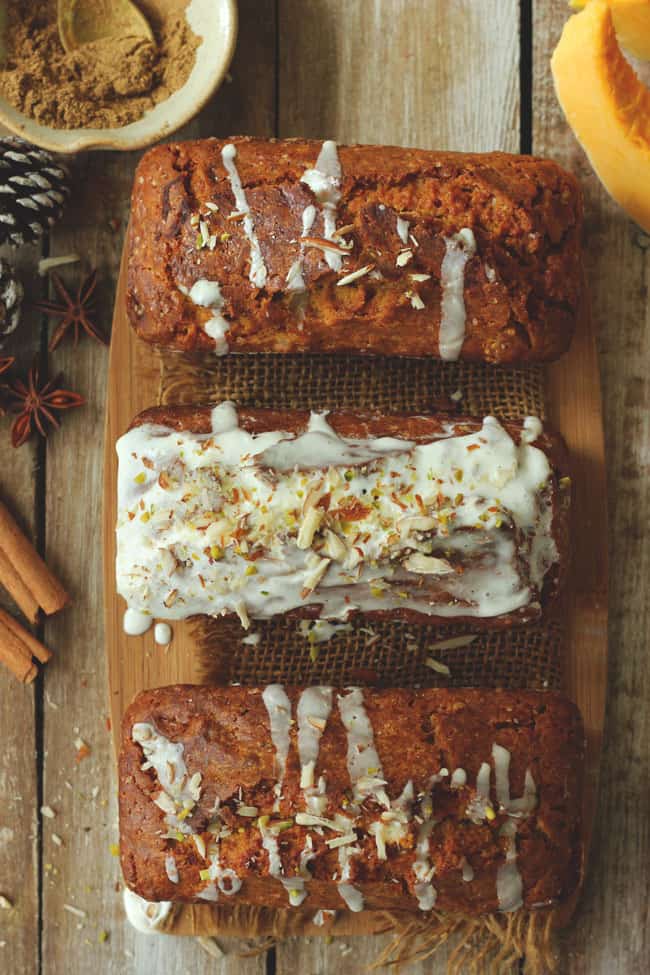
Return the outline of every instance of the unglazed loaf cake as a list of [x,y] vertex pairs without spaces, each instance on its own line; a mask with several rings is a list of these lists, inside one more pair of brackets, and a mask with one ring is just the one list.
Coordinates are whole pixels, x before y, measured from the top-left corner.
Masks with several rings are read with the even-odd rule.
[[567,510],[570,490],[565,449],[561,439],[535,419],[500,423],[494,417],[392,416],[352,413],[310,414],[296,411],[236,410],[230,402],[213,407],[156,408],[141,414],[117,445],[119,460],[117,544],[117,588],[128,604],[126,632],[144,632],[153,618],[182,619],[196,614],[221,615],[236,612],[245,628],[251,620],[291,612],[340,620],[357,611],[418,622],[471,620],[474,625],[505,626],[537,619],[558,590],[567,555]]
[[343,352],[474,360],[511,364],[555,359],[568,348],[582,301],[580,245],[582,201],[575,179],[550,160],[496,153],[465,154],[299,140],[279,141],[237,137],[226,142],[213,139],[159,146],[146,153],[138,167],[133,191],[128,258],[128,312],[140,337],[169,348],[223,352]]
[[421,691],[270,687],[175,686],[142,692],[124,715],[119,766],[120,842],[122,868],[127,886],[148,901],[236,901],[278,907],[427,910],[457,911],[469,914],[549,907],[567,898],[579,883],[582,860],[580,824],[583,730],[576,706],[551,692],[426,689]]

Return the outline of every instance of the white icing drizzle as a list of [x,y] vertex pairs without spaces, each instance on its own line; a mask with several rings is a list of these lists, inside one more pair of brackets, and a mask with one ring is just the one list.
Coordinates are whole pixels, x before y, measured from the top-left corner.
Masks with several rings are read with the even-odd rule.
[[245,233],[250,246],[250,264],[249,279],[254,286],[261,288],[265,286],[267,279],[267,272],[266,268],[245,192],[242,185],[235,161],[237,154],[236,147],[231,143],[224,146],[222,150],[222,160],[229,177],[232,190],[238,212],[244,214],[243,224]]
[[427,911],[432,909],[435,905],[437,897],[437,892],[431,881],[435,873],[435,866],[430,863],[430,837],[436,822],[429,813],[428,817],[424,819],[418,830],[416,849],[416,856],[413,867],[413,871],[416,879],[414,890],[420,910]]
[[172,831],[188,834],[193,832],[187,820],[187,816],[199,800],[201,791],[201,773],[197,772],[190,777],[184,759],[184,745],[179,742],[173,742],[160,733],[151,723],[143,722],[132,725],[132,740],[141,746],[147,765],[155,770],[161,790],[154,801],[165,814],[165,821]]
[[[192,835],[202,856],[206,857],[206,847],[204,838],[195,832],[188,818],[201,796],[202,772],[196,772],[190,777],[184,759],[184,745],[180,742],[173,742],[157,731],[153,724],[146,722],[133,724],[131,732],[132,739],[141,746],[146,761],[142,768],[152,767],[156,773],[162,791],[153,800],[165,815],[165,821],[169,828],[168,836],[175,839]],[[218,848],[212,848],[212,842],[218,843],[218,837],[212,836],[209,853],[209,873],[207,885],[197,896],[202,899],[213,901],[218,900],[218,890],[227,895],[236,893],[243,884],[233,869],[221,867]],[[179,883],[178,869],[173,855],[168,855],[165,860],[165,872],[172,883]],[[219,807],[218,797],[211,812],[216,813]]]
[[210,902],[215,902],[219,900],[219,892],[215,883],[210,881],[201,891],[196,894],[197,898],[203,900]]
[[309,643],[316,644],[328,641],[345,632],[349,632],[353,629],[350,624],[320,619],[316,620],[301,620],[299,623],[299,632],[307,639]]
[[152,618],[148,613],[139,611],[135,609],[129,608],[124,612],[123,623],[123,629],[126,635],[137,636],[142,635],[149,630],[153,622]]
[[332,687],[314,686],[305,689],[300,696],[297,707],[298,739],[298,751],[301,770],[300,782],[305,798],[307,810],[315,815],[322,815],[327,802],[325,793],[326,789],[324,777],[319,778],[319,786],[314,786],[314,776],[318,758],[320,742],[332,708]]
[[[287,290],[292,292],[303,293],[306,291],[306,287],[303,275],[304,246],[301,241],[298,257],[291,266],[287,274],[286,279]],[[302,216],[302,229],[301,238],[307,237],[311,231],[316,215],[316,208],[312,203],[304,209]]]
[[263,693],[263,700],[269,716],[272,743],[274,747],[278,772],[275,790],[276,797],[280,796],[285,773],[290,741],[291,713],[291,703],[283,687],[277,683],[266,687]]
[[[526,441],[517,445],[495,418],[487,417],[476,434],[456,435],[452,424],[438,439],[417,445],[397,438],[355,440],[338,436],[322,414],[312,414],[307,430],[299,435],[276,430],[254,435],[240,428],[234,406],[226,402],[214,408],[212,434],[194,434],[151,425],[135,427],[119,440],[117,583],[130,609],[160,619],[177,619],[200,613],[215,615],[237,612],[246,628],[251,618],[265,618],[307,605],[322,605],[321,618],[345,620],[350,610],[390,610],[399,607],[452,618],[458,616],[492,617],[536,605],[546,573],[558,558],[552,535],[551,470],[546,454]],[[342,523],[334,512],[350,503],[362,507],[359,519]],[[317,504],[327,494],[329,512]]]
[[402,243],[407,247],[409,243],[409,222],[397,215],[396,230],[398,235]]
[[316,856],[313,850],[313,842],[311,836],[307,834],[304,847],[301,852],[299,862],[299,875],[288,878],[280,878],[283,885],[288,893],[290,906],[297,907],[301,905],[307,896],[306,884],[311,876],[307,868],[307,864]]
[[497,895],[500,911],[507,912],[516,910],[523,905],[523,885],[521,875],[517,866],[517,855],[516,834],[521,817],[529,815],[537,806],[537,793],[535,783],[529,770],[525,771],[524,794],[518,799],[511,798],[509,781],[510,753],[506,748],[495,743],[492,749],[492,754],[495,770],[495,787],[500,808],[508,814],[508,818],[500,828],[500,835],[507,838],[505,863],[499,866],[497,873]]
[[157,645],[166,646],[170,644],[172,639],[172,630],[169,624],[165,623],[156,623],[154,631],[154,638]]
[[363,895],[360,890],[350,883],[339,883],[336,888],[344,902],[350,911],[355,912],[361,912],[364,908],[364,900]]
[[543,431],[543,426],[539,418],[530,416],[525,418],[521,437],[522,441],[529,444],[532,443],[540,437]]
[[173,884],[178,884],[179,880],[179,875],[176,861],[173,855],[167,855],[165,859],[165,870],[168,878]]
[[467,776],[466,771],[462,768],[456,768],[453,772],[451,777],[450,784],[452,789],[457,789],[463,787],[467,781]]
[[206,333],[215,343],[214,353],[218,355],[225,355],[229,350],[226,335],[231,323],[221,314],[225,301],[218,282],[206,279],[198,279],[188,291],[184,288],[180,288],[195,305],[211,309],[212,317],[204,323],[202,327]]
[[209,855],[208,882],[206,886],[199,896],[203,899],[217,901],[219,896],[219,892],[227,896],[231,896],[237,893],[242,887],[242,881],[233,869],[223,867],[220,862],[218,849]]
[[314,857],[311,838],[307,836],[305,846],[300,854],[299,876],[291,877],[285,877],[278,844],[278,836],[273,827],[258,821],[263,847],[267,852],[269,861],[269,875],[281,882],[288,894],[290,906],[297,907],[303,902],[307,895],[305,887],[306,882],[309,878],[307,863]]
[[340,716],[347,733],[347,765],[352,787],[354,801],[360,803],[371,796],[388,810],[391,804],[384,787],[386,785],[380,760],[375,747],[373,729],[363,703],[363,693],[361,688],[350,688],[346,694],[337,696]]
[[445,238],[445,254],[441,265],[440,277],[442,293],[441,302],[441,316],[439,338],[439,350],[441,358],[445,360],[454,360],[459,357],[465,336],[466,314],[464,296],[465,272],[466,264],[476,253],[476,243],[473,232],[469,228],[465,228],[450,238]]
[[461,872],[462,878],[464,882],[471,882],[474,878],[474,870],[469,862],[466,857],[463,857],[461,861]]
[[320,927],[335,917],[336,913],[334,910],[320,909],[314,915],[312,921],[313,924]]
[[123,900],[124,908],[127,919],[133,928],[139,932],[147,935],[154,934],[171,913],[173,904],[169,901],[151,902],[147,901],[125,886],[123,893]]
[[479,796],[483,798],[489,798],[490,792],[490,787],[491,769],[489,763],[483,762],[480,767],[477,777],[476,790]]
[[[323,218],[324,238],[330,241],[334,241],[336,228],[336,209],[341,198],[340,187],[340,182],[342,174],[336,143],[327,139],[323,144],[314,168],[306,170],[301,179],[312,191],[321,205],[321,210]],[[342,255],[334,251],[324,250],[325,259],[329,267],[336,271],[340,271],[342,264]]]
[[337,889],[341,897],[349,910],[356,913],[364,910],[364,900],[362,892],[350,882],[351,870],[350,861],[353,856],[357,856],[362,852],[359,846],[343,846],[339,848],[338,856],[341,875],[339,882],[337,884]]
[[[478,433],[455,437],[452,427],[444,437],[418,446],[395,438],[356,440],[336,436],[323,415],[313,414],[306,432],[296,436],[279,430],[253,435],[239,428],[233,404],[222,404],[213,411],[215,433],[201,436],[148,425],[134,428],[119,440],[117,587],[132,610],[166,619],[237,612],[246,627],[250,618],[265,618],[303,605],[322,604],[322,618],[345,619],[350,610],[408,608],[444,616],[496,616],[531,605],[538,599],[545,574],[558,557],[551,532],[552,506],[545,488],[552,473],[545,453],[527,443],[516,444],[495,418],[487,417]],[[328,493],[332,510],[351,501],[363,506],[363,517],[346,526],[328,520],[317,499]],[[447,558],[464,561],[481,555],[457,573]],[[246,556],[253,546],[263,555],[253,563]]]
[[268,855],[269,863],[269,875],[276,879],[282,879],[283,869],[279,852],[278,839],[276,834],[266,826],[260,823],[259,827],[262,838],[262,844]]

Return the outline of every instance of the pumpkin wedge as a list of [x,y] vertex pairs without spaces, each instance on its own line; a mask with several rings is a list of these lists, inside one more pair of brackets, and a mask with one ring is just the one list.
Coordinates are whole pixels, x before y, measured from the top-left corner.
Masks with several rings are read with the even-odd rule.
[[604,0],[591,0],[582,11],[569,18],[551,60],[551,65],[557,96],[568,121],[601,181],[612,196],[646,231],[650,232],[650,92],[640,81],[618,45],[610,7]]
[[[614,26],[619,43],[625,51],[643,60],[650,60],[650,0],[606,0],[612,12]],[[570,6],[576,9],[583,9],[590,0],[571,0]]]

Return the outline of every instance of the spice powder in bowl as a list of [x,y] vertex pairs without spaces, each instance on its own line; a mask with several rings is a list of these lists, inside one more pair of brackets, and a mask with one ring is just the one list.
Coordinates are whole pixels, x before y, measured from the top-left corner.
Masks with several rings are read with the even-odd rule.
[[191,73],[200,39],[192,32],[185,18],[186,0],[171,0],[162,18],[144,4],[140,5],[152,28],[157,43],[139,37],[109,38],[85,44],[70,53],[66,53],[59,38],[56,0],[7,0],[4,39],[5,59],[0,72],[0,94],[19,111],[43,125],[61,129],[122,127],[141,118],[147,111],[182,87]]

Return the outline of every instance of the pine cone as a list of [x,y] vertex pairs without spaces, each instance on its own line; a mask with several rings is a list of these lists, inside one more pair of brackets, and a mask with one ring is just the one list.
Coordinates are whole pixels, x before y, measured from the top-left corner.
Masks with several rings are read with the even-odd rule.
[[68,171],[53,155],[16,137],[0,138],[0,244],[8,243],[18,246],[35,241],[61,217],[65,201],[69,194]]
[[22,285],[15,275],[14,268],[5,260],[0,257],[0,346],[8,335],[12,333],[18,325],[20,319],[21,307],[24,291]]

